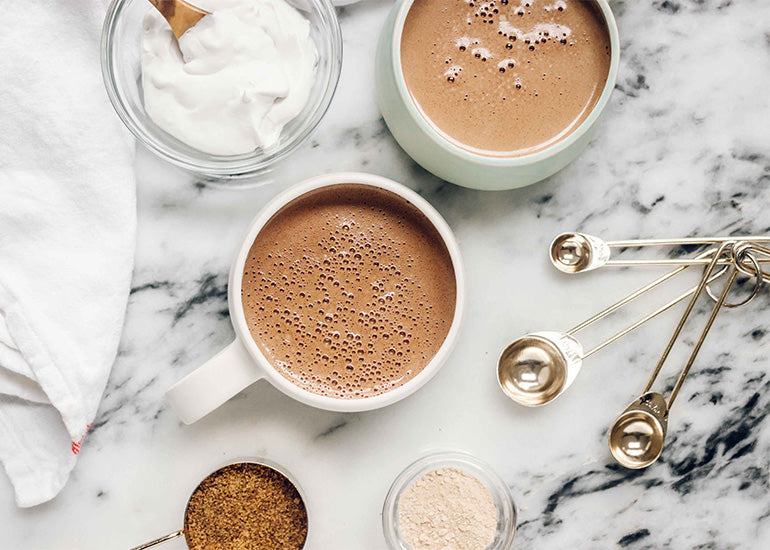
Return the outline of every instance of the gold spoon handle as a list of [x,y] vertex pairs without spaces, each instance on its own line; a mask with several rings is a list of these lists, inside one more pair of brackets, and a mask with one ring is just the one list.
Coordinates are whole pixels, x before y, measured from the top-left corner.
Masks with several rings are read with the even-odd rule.
[[[610,266],[611,267],[655,266],[690,266],[699,265],[704,266],[710,263],[709,258],[699,259],[691,259],[682,258],[678,259],[648,259],[626,260],[608,260],[602,267]],[[729,265],[730,262],[727,258],[717,263],[720,265]],[[762,258],[760,262],[765,263],[770,262],[770,258]]]
[[719,260],[724,254],[735,243],[726,241],[720,244],[713,256],[711,262],[705,270],[697,287],[666,346],[642,394],[649,392],[680,334],[694,307],[704,290]]
[[[611,314],[642,295],[672,278],[680,273],[689,267],[688,265],[682,265],[648,284],[615,303],[574,327],[567,332],[568,335],[572,335]],[[707,259],[718,249],[712,248],[697,256],[696,259]]]
[[157,546],[161,544],[180,537],[183,536],[184,532],[182,529],[178,531],[174,532],[141,545],[135,547],[129,550],[145,550]]
[[749,252],[755,247],[749,244],[739,248],[734,255],[734,263],[729,276],[721,292],[697,341],[692,350],[690,355],[673,388],[667,403],[667,408],[670,409],[682,386],[699,351],[721,308],[725,303],[727,297],[740,271],[742,271],[740,267],[743,263],[744,256],[748,257],[753,266],[756,279],[755,287],[749,299],[738,305],[742,305],[749,302],[755,297],[762,285],[763,277],[756,277],[756,274],[761,272],[757,258]]
[[690,355],[673,388],[667,402],[667,407],[669,411],[682,386],[685,379],[687,377],[696,357],[722,306],[738,275],[738,269],[733,265],[727,280],[717,301],[713,307],[708,319],[697,341],[692,350]]
[[[638,328],[647,322],[678,304],[696,292],[698,287],[694,286],[652,312],[648,314],[631,325],[616,333],[606,340],[602,342],[583,354],[582,358],[584,359],[599,351]],[[708,284],[712,283],[722,276],[728,270],[728,266],[723,266],[718,272],[709,277]]]
[[201,19],[210,13],[196,7],[183,0],[148,0],[152,3],[168,22],[176,38],[179,39],[186,31],[197,23]]
[[766,242],[770,242],[770,236],[723,236],[725,237],[694,238],[656,239],[620,240],[614,241],[607,241],[606,244],[611,247],[620,247],[629,248],[651,246],[699,245],[728,243],[738,241]]

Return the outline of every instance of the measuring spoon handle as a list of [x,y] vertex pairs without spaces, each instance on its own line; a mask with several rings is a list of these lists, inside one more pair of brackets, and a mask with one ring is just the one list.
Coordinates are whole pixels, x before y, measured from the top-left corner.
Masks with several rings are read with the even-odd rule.
[[143,550],[147,549],[152,548],[161,544],[180,537],[184,534],[184,530],[180,530],[154,540],[130,549],[131,550]]

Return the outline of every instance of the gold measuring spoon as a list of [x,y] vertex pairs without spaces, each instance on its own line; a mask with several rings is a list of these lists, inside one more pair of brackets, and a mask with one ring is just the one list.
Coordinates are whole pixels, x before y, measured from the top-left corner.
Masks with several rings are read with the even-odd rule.
[[[572,384],[582,365],[583,360],[629,333],[648,321],[692,295],[699,287],[695,286],[614,335],[585,353],[581,344],[573,335],[579,331],[614,312],[643,294],[674,277],[690,266],[680,266],[629,295],[566,332],[547,331],[528,334],[516,340],[504,349],[498,361],[497,377],[499,386],[506,395],[519,404],[532,407],[546,404],[560,395]],[[707,278],[707,283],[714,281],[728,270],[726,265]],[[697,259],[707,258],[717,250],[713,249],[700,254]]]
[[[741,242],[748,241],[756,243],[770,241],[770,237],[761,236],[661,239],[628,240],[622,241],[605,241],[600,238],[582,233],[568,232],[558,235],[552,242],[550,248],[550,258],[553,265],[562,272],[571,274],[594,270],[604,266],[676,265],[708,265],[710,260],[701,256],[694,258],[660,259],[641,259],[625,260],[611,259],[611,249],[620,247],[628,248],[656,246],[697,245],[714,245],[727,242]],[[728,257],[720,259],[719,264],[723,266],[731,262]],[[760,261],[770,261],[770,259],[764,259]]]
[[[704,273],[651,376],[641,396],[628,406],[614,423],[610,431],[609,442],[611,453],[618,462],[625,467],[633,469],[645,468],[657,460],[662,452],[667,431],[669,412],[700,349],[739,273],[739,267],[747,258],[757,274],[761,272],[758,260],[749,251],[752,244],[744,243],[731,251],[735,243],[726,242],[721,244]],[[731,252],[733,263],[729,268],[728,278],[691,353],[674,386],[668,401],[659,393],[650,390],[681,331],[699,298],[706,288],[713,272],[725,252]],[[756,296],[762,283],[763,277],[755,277],[755,287],[749,298],[738,304],[730,304],[735,307],[746,304]]]

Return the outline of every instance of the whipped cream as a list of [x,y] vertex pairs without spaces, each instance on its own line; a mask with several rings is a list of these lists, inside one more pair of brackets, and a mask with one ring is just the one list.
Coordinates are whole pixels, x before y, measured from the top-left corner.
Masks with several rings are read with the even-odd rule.
[[277,142],[283,127],[298,115],[306,105],[313,86],[318,57],[315,45],[310,35],[310,24],[298,11],[282,0],[199,0],[194,4],[210,12],[177,41],[164,18],[153,9],[145,18],[141,61],[144,104],[147,113],[160,128],[196,149],[215,155],[237,155],[272,146]]

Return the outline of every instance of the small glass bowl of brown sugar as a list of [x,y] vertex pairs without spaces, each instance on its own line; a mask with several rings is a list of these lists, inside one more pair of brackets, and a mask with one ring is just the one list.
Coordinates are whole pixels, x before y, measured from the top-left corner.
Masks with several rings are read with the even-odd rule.
[[508,486],[486,463],[465,452],[441,452],[427,455],[407,466],[395,479],[385,499],[382,516],[384,536],[390,550],[437,550],[448,548],[463,550],[506,550],[511,547],[515,534],[517,517],[516,506]]
[[183,536],[189,550],[303,550],[309,529],[306,505],[296,482],[291,479],[290,475],[277,465],[264,460],[251,460],[230,463],[209,474],[193,491],[186,505],[183,529],[136,547],[131,550],[145,550]]

